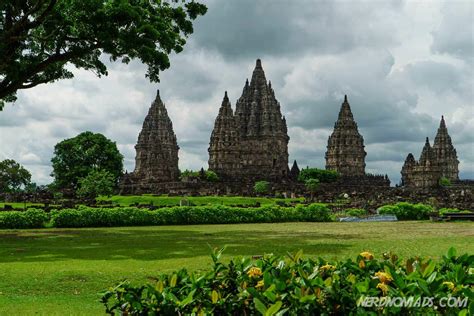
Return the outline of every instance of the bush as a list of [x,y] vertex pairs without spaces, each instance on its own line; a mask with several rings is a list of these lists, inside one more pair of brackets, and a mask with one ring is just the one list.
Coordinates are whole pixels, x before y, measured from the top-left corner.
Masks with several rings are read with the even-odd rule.
[[270,183],[266,181],[259,181],[255,183],[254,188],[255,193],[260,194],[267,194],[269,191],[270,187]]
[[26,211],[8,211],[0,212],[0,228],[8,229],[29,228],[40,228],[44,226],[45,222],[47,222],[49,218],[48,214],[42,210],[38,209],[29,209]]
[[332,182],[336,181],[339,177],[339,174],[335,171],[331,170],[327,170],[315,168],[306,168],[301,170],[299,175],[298,177],[298,181],[303,182],[305,182],[310,179],[317,179],[322,183]]
[[79,188],[77,191],[77,195],[83,198],[95,199],[97,197],[101,195],[106,196],[111,196],[113,192],[115,185],[115,180],[113,174],[105,170],[92,170],[87,176],[79,180]]
[[439,214],[442,215],[446,214],[447,213],[472,213],[472,211],[466,210],[460,210],[456,208],[443,208],[439,210]]
[[255,208],[239,208],[220,205],[198,206],[180,206],[168,208],[163,208],[152,211],[147,209],[131,207],[107,208],[94,208],[82,206],[77,209],[54,210],[51,215],[53,227],[102,227],[125,226],[162,225],[210,224],[252,223],[291,222],[301,221],[316,222],[331,221],[329,208],[324,204],[311,204],[309,205],[300,205],[296,207],[282,207],[274,205]]
[[362,217],[367,216],[367,211],[364,209],[348,209],[343,212],[345,212],[347,216],[358,217]]
[[209,170],[205,171],[205,177],[206,181],[213,182],[217,182],[219,179],[218,175],[213,171]]
[[[472,269],[473,255],[456,256],[454,249],[450,249],[447,256],[443,256],[439,262],[431,259],[424,260],[418,257],[404,261],[391,254],[385,254],[377,261],[370,252],[362,252],[353,260],[330,262],[324,259],[303,259],[301,251],[286,258],[269,255],[257,260],[247,258],[231,260],[228,264],[219,261],[222,250],[212,254],[213,268],[203,272],[191,273],[184,269],[168,274],[161,274],[153,282],[139,286],[135,286],[126,281],[102,293],[102,301],[108,314],[135,315],[258,315],[416,315],[436,314],[461,315],[468,315],[474,304],[469,305],[469,300],[473,298],[472,287],[473,282]],[[424,305],[408,307],[365,305],[359,303],[370,297],[381,298],[417,298],[433,297],[433,306]],[[466,305],[460,308],[442,305],[440,298],[452,297]]]
[[439,180],[439,185],[443,187],[450,187],[452,184],[450,180],[451,179],[449,179],[445,177],[441,177]]
[[379,214],[387,214],[396,215],[398,220],[418,220],[429,219],[429,214],[434,211],[431,206],[419,203],[417,204],[412,204],[405,202],[400,202],[394,205],[387,205],[383,206],[378,209]]

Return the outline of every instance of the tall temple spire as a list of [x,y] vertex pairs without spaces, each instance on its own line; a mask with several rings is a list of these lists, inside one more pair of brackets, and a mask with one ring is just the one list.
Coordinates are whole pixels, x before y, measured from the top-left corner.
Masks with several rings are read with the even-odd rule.
[[366,153],[364,149],[364,142],[363,137],[359,134],[357,126],[352,113],[347,99],[347,95],[345,95],[333,132],[329,138],[326,155],[326,169],[330,170],[334,170],[345,176],[360,176],[365,175],[365,159]]
[[[236,141],[239,153],[239,157],[235,160],[240,162],[238,175],[242,177],[265,179],[286,177],[288,173],[288,140],[286,121],[281,112],[280,105],[276,98],[273,90],[266,79],[261,60],[257,59],[250,82],[246,80],[241,97],[237,100],[235,112],[233,118],[238,136]],[[229,165],[224,157],[229,156],[221,145],[217,145],[224,136],[218,133],[223,123],[218,123],[221,119],[221,109],[212,133],[217,137],[212,136],[209,151],[210,156],[209,165],[217,169],[219,165]],[[229,173],[229,170],[220,169],[222,173]]]
[[437,159],[441,172],[441,176],[449,179],[450,180],[459,180],[459,172],[458,168],[459,162],[457,157],[457,153],[453,145],[445,123],[444,116],[441,117],[440,125],[436,134],[433,146],[433,152]]
[[209,169],[215,172],[223,179],[235,176],[240,168],[240,164],[238,150],[238,135],[236,127],[235,120],[230,102],[226,91],[217,117],[215,121],[214,128],[211,135],[210,141],[210,145],[208,149],[209,155]]
[[135,178],[143,183],[176,181],[179,177],[178,160],[178,151],[179,149],[173,127],[165,106],[160,97],[159,90],[154,101],[151,105],[143,123],[143,126],[138,138],[136,146],[136,165],[133,173]]

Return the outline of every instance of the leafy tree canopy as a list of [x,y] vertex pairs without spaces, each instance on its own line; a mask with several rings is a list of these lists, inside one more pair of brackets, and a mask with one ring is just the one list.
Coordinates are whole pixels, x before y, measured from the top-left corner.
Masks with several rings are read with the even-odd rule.
[[301,170],[299,176],[298,175],[298,180],[302,182],[305,182],[310,179],[317,179],[322,183],[332,182],[336,181],[339,177],[339,174],[335,171],[331,170],[327,170],[315,168],[310,168],[308,167]]
[[192,21],[207,11],[206,5],[186,0],[162,1],[158,0],[12,0],[0,2],[0,109],[8,102],[14,101],[18,90],[31,88],[40,84],[73,77],[73,73],[65,66],[69,63],[76,67],[93,71],[98,76],[107,75],[107,67],[100,58],[102,53],[108,54],[112,61],[119,60],[125,64],[134,59],[138,59],[148,66],[147,77],[154,82],[159,82],[159,72],[170,67],[169,54],[173,52],[181,52],[188,36],[193,32]]
[[84,198],[94,199],[100,195],[110,196],[113,192],[115,185],[115,180],[113,175],[109,171],[99,170],[92,170],[86,177],[79,180],[79,188],[77,191],[77,195]]
[[31,175],[29,171],[15,161],[11,159],[7,159],[0,162],[0,192],[14,192],[18,191],[23,187],[27,187],[30,183],[31,179]]
[[84,132],[73,138],[64,140],[59,143],[55,146],[54,153],[52,160],[53,171],[51,175],[55,178],[55,185],[59,188],[69,188],[77,191],[79,179],[87,177],[93,170],[97,170],[108,171],[113,177],[115,185],[123,170],[123,156],[118,150],[115,142],[113,142],[100,133],[95,133],[89,132]]

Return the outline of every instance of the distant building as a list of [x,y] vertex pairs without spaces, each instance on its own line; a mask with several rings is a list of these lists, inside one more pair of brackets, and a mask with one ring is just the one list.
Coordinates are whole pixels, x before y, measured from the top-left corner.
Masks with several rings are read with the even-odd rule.
[[237,100],[235,113],[233,113],[230,102],[226,93],[214,125],[210,140],[209,153],[209,169],[215,171],[221,178],[244,179],[278,179],[287,178],[289,173],[288,162],[288,144],[289,140],[285,118],[281,114],[280,104],[276,99],[270,82],[267,83],[261,62],[258,58],[250,83],[246,81],[241,97]]
[[401,186],[416,187],[432,187],[438,185],[440,179],[444,177],[452,181],[459,181],[459,172],[458,168],[459,162],[457,157],[457,153],[453,145],[445,123],[444,117],[442,117],[433,146],[431,147],[427,136],[422,152],[418,161],[415,160],[413,154],[409,153],[402,168],[401,173],[402,177],[401,182]]
[[178,153],[179,149],[173,127],[164,104],[161,99],[158,90],[156,98],[152,104],[145,119],[135,147],[136,151],[135,166],[134,172],[125,175],[122,184],[131,185],[143,191],[150,187],[153,183],[158,183],[178,181],[180,173],[178,166]]
[[328,140],[327,151],[325,156],[326,160],[326,169],[336,171],[342,176],[365,176],[365,161],[366,153],[364,149],[364,140],[358,130],[357,124],[354,119],[347,97],[345,95],[339,114],[338,118],[334,126],[334,129]]

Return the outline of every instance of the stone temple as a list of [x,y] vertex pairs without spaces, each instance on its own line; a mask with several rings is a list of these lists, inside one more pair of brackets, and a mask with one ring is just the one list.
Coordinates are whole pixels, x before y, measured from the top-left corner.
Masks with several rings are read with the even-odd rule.
[[409,153],[402,168],[401,173],[402,177],[401,182],[402,186],[415,187],[433,187],[438,185],[440,179],[444,177],[452,181],[459,181],[458,160],[456,150],[453,145],[447,129],[444,117],[442,117],[432,148],[427,136],[422,152],[418,161],[416,161],[412,153]]
[[136,150],[135,167],[134,173],[126,174],[123,180],[123,184],[133,185],[136,190],[142,190],[151,189],[154,184],[158,183],[178,181],[180,173],[178,166],[178,154],[179,148],[172,124],[164,104],[161,99],[158,90],[156,98],[149,109],[148,113],[143,123],[142,129],[138,137],[138,141],[135,147]]
[[364,140],[358,130],[357,124],[354,119],[351,109],[346,96],[345,95],[337,120],[335,124],[333,133],[329,136],[326,155],[326,169],[336,171],[342,176],[365,176],[365,161],[366,153],[364,149]]
[[276,98],[270,82],[267,82],[261,62],[258,58],[250,83],[246,81],[241,97],[237,100],[235,113],[233,113],[230,102],[226,93],[214,125],[210,141],[209,152],[209,169],[215,171],[222,179],[255,180],[264,180],[284,179],[288,177],[289,170],[288,165],[288,138],[286,120],[282,115],[280,105]]

